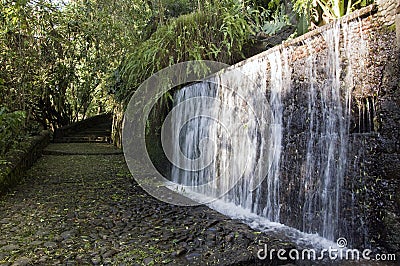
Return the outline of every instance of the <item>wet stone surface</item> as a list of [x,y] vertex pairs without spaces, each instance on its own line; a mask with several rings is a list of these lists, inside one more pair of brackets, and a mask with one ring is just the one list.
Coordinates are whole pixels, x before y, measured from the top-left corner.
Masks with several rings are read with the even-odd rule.
[[161,202],[147,194],[133,181],[125,163],[123,155],[98,155],[44,155],[27,174],[25,180],[11,193],[0,198],[0,265],[181,265],[229,265],[254,262],[258,250],[266,244],[271,248],[293,248],[293,244],[253,230],[246,225],[222,215],[204,206],[192,207],[180,207]]

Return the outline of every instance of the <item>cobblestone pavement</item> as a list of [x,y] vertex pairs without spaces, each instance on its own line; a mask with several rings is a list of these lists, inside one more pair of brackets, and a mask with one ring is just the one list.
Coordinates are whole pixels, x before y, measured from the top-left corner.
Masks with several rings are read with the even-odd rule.
[[[0,265],[175,265],[247,265],[255,260],[257,250],[265,244],[272,248],[292,248],[293,244],[273,238],[263,233],[251,230],[248,226],[220,214],[204,206],[192,207],[180,207],[161,202],[147,194],[133,181],[121,153],[108,152],[114,148],[98,144],[82,149],[82,144],[52,144],[49,149],[53,151],[63,149],[65,153],[49,153],[40,158],[34,166],[28,171],[24,180],[13,192],[0,198]],[[80,154],[89,148],[91,153]]]

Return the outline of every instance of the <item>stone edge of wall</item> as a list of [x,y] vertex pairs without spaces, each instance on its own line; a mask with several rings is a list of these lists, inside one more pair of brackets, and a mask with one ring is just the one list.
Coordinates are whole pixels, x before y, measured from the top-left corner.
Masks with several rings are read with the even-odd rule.
[[31,167],[37,160],[42,154],[43,149],[49,144],[50,140],[50,131],[42,131],[39,136],[35,136],[30,140],[28,140],[29,146],[22,151],[14,151],[6,155],[6,161],[10,162],[9,164],[0,166],[1,172],[6,173],[0,182],[0,195],[6,194],[12,187],[19,183],[22,178],[25,171]]
[[378,6],[378,16],[379,20],[384,24],[382,25],[388,26],[392,25],[395,21],[396,15],[399,12],[395,9],[397,9],[399,5],[398,0],[376,0],[376,2]]
[[221,71],[224,72],[229,71],[235,69],[244,65],[250,62],[257,60],[261,58],[266,58],[270,54],[274,53],[275,51],[280,50],[287,47],[303,45],[305,40],[309,39],[320,34],[333,27],[337,22],[344,23],[349,22],[359,18],[363,18],[371,16],[379,11],[378,5],[373,4],[353,12],[352,13],[323,26],[320,27],[305,34],[295,38],[291,40],[286,41],[281,44],[267,50],[254,56],[242,61],[227,68]]

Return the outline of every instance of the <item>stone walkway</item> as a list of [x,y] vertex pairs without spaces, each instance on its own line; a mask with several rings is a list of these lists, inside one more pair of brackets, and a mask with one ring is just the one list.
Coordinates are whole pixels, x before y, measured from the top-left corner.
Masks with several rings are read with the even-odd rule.
[[262,233],[253,231],[247,226],[237,221],[232,220],[204,206],[192,207],[178,207],[161,202],[147,194],[133,181],[125,163],[123,155],[112,147],[105,144],[83,144],[53,144],[48,147],[45,154],[28,172],[22,184],[17,187],[14,192],[0,198],[0,265],[138,265],[247,265],[255,260],[257,250],[267,242],[269,248],[292,248],[292,244],[271,238]]

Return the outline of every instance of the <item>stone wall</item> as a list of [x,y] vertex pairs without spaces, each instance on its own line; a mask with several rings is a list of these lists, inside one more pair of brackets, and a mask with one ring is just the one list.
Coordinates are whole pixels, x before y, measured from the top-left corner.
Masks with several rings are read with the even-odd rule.
[[[342,96],[344,102],[344,91],[348,90],[346,82],[346,71],[349,65],[353,66],[353,84],[351,90],[351,108],[348,141],[347,165],[342,187],[339,220],[339,228],[338,236],[345,236],[352,247],[368,247],[400,254],[400,178],[400,81],[399,54],[396,44],[400,40],[399,3],[395,0],[378,1],[377,6],[370,6],[341,19],[342,28],[347,25],[353,44],[347,56],[342,33],[340,45],[341,57],[341,70]],[[330,29],[332,23],[255,56],[234,66],[239,68],[251,61],[265,59],[276,50],[287,48],[290,52],[289,60],[292,84],[290,90],[286,92],[282,100],[284,113],[283,118],[285,126],[282,139],[281,177],[280,184],[283,195],[282,202],[291,202],[290,206],[281,206],[280,222],[303,230],[306,226],[301,213],[304,199],[300,198],[298,191],[302,189],[298,179],[304,171],[302,163],[305,159],[307,141],[304,134],[310,126],[307,117],[307,105],[310,99],[305,90],[311,85],[306,75],[307,59],[311,50],[316,53],[315,60],[321,64],[315,70],[318,75],[325,66],[328,51],[322,33]],[[307,231],[318,232],[312,223]],[[316,220],[315,227],[319,224]]]
[[[355,222],[351,231],[356,233],[361,227],[365,233],[364,239],[356,238],[360,243],[363,239],[365,245],[384,247],[389,252],[400,253],[400,196],[398,192],[400,183],[400,133],[399,129],[400,123],[400,80],[399,51],[396,46],[396,34],[399,30],[395,23],[398,1],[382,1],[379,11],[372,19],[373,23],[369,32],[369,47],[370,55],[367,59],[368,75],[363,77],[371,89],[361,97],[374,99],[375,111],[374,124],[375,130],[370,134],[353,134],[351,146],[351,152],[353,160],[354,169],[359,168],[358,175],[354,174],[358,179],[353,178],[350,183],[356,191],[354,199],[358,217],[353,217]],[[353,169],[349,169],[350,174]]]
[[[400,122],[400,79],[399,54],[396,45],[396,26],[395,22],[397,1],[382,1],[377,13],[368,19],[370,25],[367,29],[369,52],[365,59],[366,73],[358,73],[363,81],[364,87],[355,88],[353,94],[359,105],[364,105],[368,102],[373,103],[372,114],[372,130],[368,132],[353,132],[350,136],[348,173],[345,185],[347,190],[352,192],[345,200],[352,203],[352,208],[345,217],[344,235],[350,235],[357,246],[385,248],[388,252],[400,253],[400,196],[398,192],[400,183],[400,134],[399,130]],[[353,107],[354,112],[361,109],[354,102]]]
[[27,147],[22,150],[14,150],[7,154],[5,159],[8,163],[5,165],[1,165],[0,186],[0,195],[7,192],[15,185],[20,181],[24,174],[27,169],[31,167],[42,154],[43,149],[49,144],[50,140],[50,132],[44,131],[38,136],[36,136],[31,139],[27,141]]
[[383,22],[383,25],[388,26],[394,24],[396,15],[398,11],[397,9],[400,3],[398,1],[394,0],[377,0],[375,1],[378,8],[378,12],[376,17],[379,21]]

